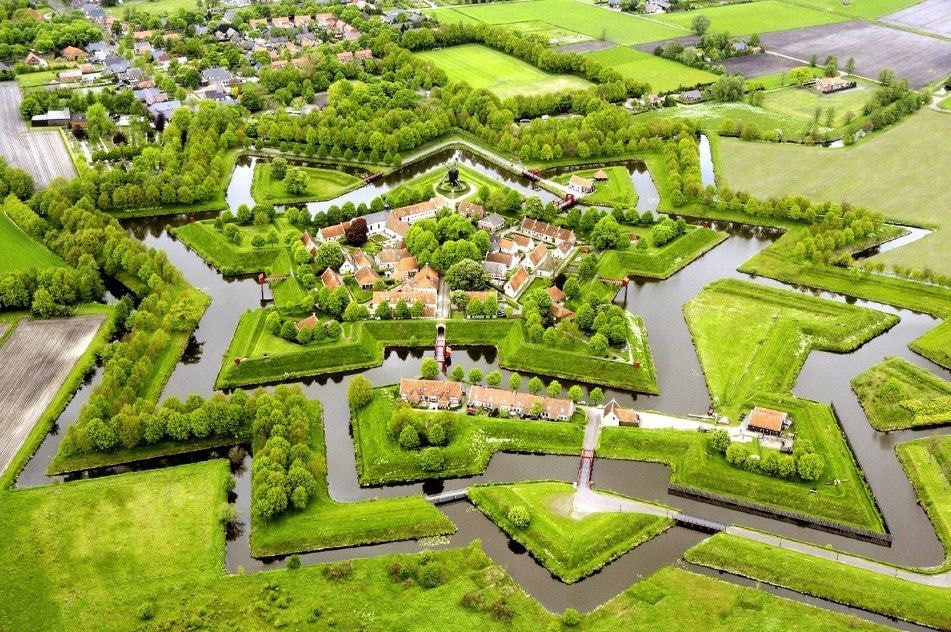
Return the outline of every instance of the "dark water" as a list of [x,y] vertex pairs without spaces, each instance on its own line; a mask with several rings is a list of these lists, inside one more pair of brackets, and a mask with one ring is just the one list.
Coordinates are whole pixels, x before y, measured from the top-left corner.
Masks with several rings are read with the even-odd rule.
[[699,138],[699,145],[701,174],[702,183],[704,187],[711,185],[715,186],[715,175],[709,139],[706,135],[701,134]]
[[[752,527],[904,565],[927,566],[944,560],[944,552],[893,453],[896,442],[947,432],[941,429],[883,434],[871,430],[849,386],[849,379],[887,356],[898,355],[949,380],[951,375],[906,349],[908,343],[937,324],[931,317],[872,303],[849,301],[900,315],[901,323],[852,354],[812,353],[795,386],[796,395],[834,404],[894,537],[891,549],[667,494],[669,468],[660,464],[598,460],[594,469],[594,485],[647,500],[660,501],[702,518]],[[710,400],[681,309],[705,285],[723,277],[749,278],[736,272],[737,266],[779,237],[774,230],[738,225],[716,225],[732,237],[666,281],[636,281],[618,296],[630,311],[644,318],[662,391],[657,397],[607,390],[606,395],[627,404],[679,414],[704,413]],[[595,575],[569,587],[560,583],[466,502],[441,507],[460,528],[450,541],[452,547],[479,538],[489,554],[548,609],[555,611],[571,606],[586,611],[610,599],[640,578],[679,559],[684,550],[705,536],[677,527],[619,559]],[[151,247],[161,248],[190,282],[214,299],[195,333],[186,357],[170,379],[164,395],[210,394],[224,354],[242,312],[260,307],[260,287],[251,279],[225,278],[167,233],[167,226],[188,221],[183,217],[131,221],[128,230]],[[361,488],[357,480],[345,387],[348,375],[342,374],[301,381],[307,394],[324,402],[330,495],[343,502],[457,489],[476,483],[547,479],[573,481],[577,471],[577,457],[496,454],[483,476],[423,484]],[[546,195],[480,159],[449,150],[347,195],[355,202],[368,201],[394,185],[456,157],[466,165],[529,194]],[[45,470],[67,426],[73,422],[100,375],[97,370],[82,387],[18,480],[19,487],[49,484]],[[424,350],[388,350],[382,365],[363,372],[375,385],[390,384],[417,372]],[[422,549],[415,541],[307,554],[301,557],[306,563]],[[230,536],[226,562],[230,571],[264,569],[276,562],[250,558],[246,528]],[[457,350],[456,362],[488,372],[498,367],[494,348]],[[248,199],[252,167],[250,162],[237,167],[227,195],[232,206]],[[235,503],[244,522],[248,518],[250,456],[236,475]],[[153,462],[141,467],[163,467],[182,461],[224,456],[221,451]],[[787,287],[772,281],[757,279],[766,286]],[[846,300],[830,293],[812,292],[836,300]],[[320,211],[331,203],[310,206]]]

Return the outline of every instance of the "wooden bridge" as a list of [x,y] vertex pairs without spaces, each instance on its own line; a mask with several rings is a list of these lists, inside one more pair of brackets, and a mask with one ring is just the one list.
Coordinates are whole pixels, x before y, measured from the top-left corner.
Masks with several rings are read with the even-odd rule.
[[444,504],[467,498],[468,487],[462,489],[445,491],[438,494],[429,495],[425,497],[427,501],[435,505]]
[[679,526],[706,533],[716,533],[724,531],[728,528],[728,525],[721,523],[700,518],[681,513],[677,513],[670,516],[675,522]]
[[591,478],[592,478],[595,454],[593,449],[583,449],[579,463],[577,482],[579,488],[583,487],[586,488],[590,487]]

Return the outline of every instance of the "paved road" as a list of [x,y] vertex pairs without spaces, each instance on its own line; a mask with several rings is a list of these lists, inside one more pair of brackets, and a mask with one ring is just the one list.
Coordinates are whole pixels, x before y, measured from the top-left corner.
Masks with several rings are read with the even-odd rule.
[[22,100],[19,88],[16,82],[1,82],[0,87],[0,153],[10,164],[25,169],[33,176],[37,188],[45,188],[56,177],[74,178],[77,174],[58,131],[33,131],[28,129],[19,112],[19,106]]

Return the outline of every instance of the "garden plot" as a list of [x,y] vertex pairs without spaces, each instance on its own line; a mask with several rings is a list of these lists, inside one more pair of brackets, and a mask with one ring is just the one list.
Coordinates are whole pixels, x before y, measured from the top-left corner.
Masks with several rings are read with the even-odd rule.
[[786,72],[801,65],[797,62],[786,57],[767,53],[742,56],[723,60],[722,64],[728,74],[740,73],[747,78],[754,78]]
[[875,78],[882,69],[891,68],[901,77],[907,77],[912,88],[919,88],[946,76],[951,68],[951,41],[938,40],[927,36],[858,21],[841,24],[834,24],[767,34],[761,38],[766,50],[806,61],[813,55],[817,55],[820,62],[830,55],[838,58],[841,66],[851,57],[856,60],[855,71],[858,75]]
[[0,471],[5,470],[37,421],[58,391],[79,357],[83,354],[104,321],[104,316],[95,315],[42,321],[23,320],[0,347]]
[[56,177],[74,178],[77,174],[59,133],[55,131],[33,131],[28,129],[19,112],[21,97],[18,85],[14,82],[0,83],[0,153],[11,165],[25,169],[32,175],[38,188],[44,188]]
[[925,0],[925,1],[883,17],[882,21],[888,23],[911,27],[946,36],[951,36],[951,4],[946,0]]

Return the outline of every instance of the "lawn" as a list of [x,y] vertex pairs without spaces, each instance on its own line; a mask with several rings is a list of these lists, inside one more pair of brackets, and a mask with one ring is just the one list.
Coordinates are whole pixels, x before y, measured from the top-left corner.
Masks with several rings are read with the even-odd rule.
[[856,393],[872,427],[880,431],[887,431],[951,423],[951,383],[900,358],[888,358],[852,380],[852,388]]
[[[560,482],[531,482],[508,485],[479,486],[470,488],[468,493],[470,500],[511,538],[520,543],[553,574],[566,583],[572,583],[595,572],[626,552],[664,531],[674,523],[671,519],[645,514],[614,512],[576,516],[572,514],[573,485]],[[530,522],[526,528],[517,527],[508,516],[513,507],[522,507],[528,511]]]
[[910,344],[909,348],[945,368],[951,368],[951,322],[945,322],[925,334]]
[[181,9],[192,11],[196,10],[197,6],[197,0],[127,0],[123,3],[112,7],[106,8],[106,12],[113,16],[120,17],[124,15],[126,9],[134,9],[146,13],[155,15],[170,14],[174,13]]
[[268,202],[278,204],[308,201],[321,201],[333,199],[362,184],[362,179],[339,170],[300,166],[291,166],[287,169],[297,168],[302,170],[307,176],[307,190],[302,194],[291,194],[286,191],[285,181],[276,179],[271,176],[271,164],[259,161],[255,167],[251,194],[258,203]]
[[656,20],[688,30],[697,14],[705,14],[710,20],[709,31],[715,33],[726,31],[732,35],[746,35],[801,28],[846,21],[849,17],[777,0],[760,0],[762,1],[689,11],[677,12],[653,16]]
[[544,38],[550,42],[552,46],[559,46],[591,40],[589,36],[567,29],[554,26],[546,22],[537,20],[530,21],[514,23],[505,25],[510,29],[525,34],[537,35]]
[[31,268],[68,267],[64,261],[20,230],[4,213],[0,212],[0,241],[3,245],[3,255],[0,259],[0,274],[8,273]]
[[336,502],[331,498],[327,484],[327,467],[323,420],[319,405],[315,401],[311,424],[312,448],[319,473],[317,480],[317,494],[304,510],[289,510],[273,522],[265,523],[254,520],[251,535],[251,549],[254,556],[271,556],[296,552],[362,545],[450,534],[455,531],[455,525],[442,513],[420,495],[345,503]]
[[[270,270],[277,262],[280,255],[286,251],[283,241],[284,236],[292,231],[301,232],[281,220],[264,227],[246,226],[240,227],[242,238],[241,244],[237,245],[227,240],[221,231],[215,228],[213,220],[203,220],[171,228],[170,233],[225,275],[249,274]],[[279,243],[256,247],[251,245],[252,236],[259,234],[265,237],[273,231],[278,231]]]
[[831,108],[834,112],[832,128],[845,124],[846,117],[850,112],[853,119],[861,116],[863,107],[872,95],[874,84],[857,78],[858,88],[826,95],[822,95],[812,88],[787,87],[764,92],[763,108],[797,118],[807,125],[811,124],[817,110],[822,111],[819,118],[820,126],[825,126],[827,113]]
[[[503,193],[508,193],[511,189],[493,178],[461,164],[456,164],[459,174],[460,181],[470,185],[470,189],[457,195],[450,193],[440,193],[446,197],[454,200],[464,197],[470,201],[474,200],[479,188],[485,187],[489,192],[498,190]],[[424,191],[429,195],[434,195],[438,192],[434,188],[447,178],[448,166],[444,165],[433,169],[399,185],[400,188],[405,187],[417,191]]]
[[752,578],[758,581],[785,587],[795,591],[942,630],[951,629],[951,590],[922,585],[794,551],[744,539],[728,534],[718,534],[687,551],[685,557],[688,561]]
[[818,9],[845,14],[858,18],[872,20],[897,11],[920,2],[922,0],[853,0],[847,4],[839,0],[795,0],[796,4],[813,6]]
[[941,570],[947,570],[951,565],[951,436],[936,436],[897,444],[896,450],[899,460],[914,488],[920,504],[926,510],[945,549],[947,558]]
[[940,101],[939,100],[938,106],[942,108],[947,110],[951,110],[951,97],[947,97]]
[[750,143],[726,138],[722,139],[722,178],[734,190],[746,191],[760,198],[803,195],[815,201],[849,202],[879,211],[896,220],[948,228],[898,249],[877,255],[873,260],[921,269],[926,267],[943,274],[951,274],[951,188],[936,185],[951,158],[951,145],[934,141],[951,135],[951,117],[925,108],[902,123],[852,147],[833,149],[786,144]]
[[673,92],[703,84],[713,83],[717,79],[717,75],[703,70],[690,67],[652,54],[626,47],[619,47],[610,49],[588,53],[585,56],[618,71],[626,79],[650,84],[652,92]]
[[684,312],[713,401],[735,417],[737,407],[756,393],[788,393],[809,353],[816,349],[843,353],[851,351],[897,323],[898,317],[883,312],[819,298],[792,291],[775,289],[739,280],[721,280],[710,285],[684,306]]
[[[666,279],[726,239],[727,234],[708,228],[690,226],[686,233],[660,247],[649,246],[645,248],[632,246],[626,250],[610,250],[603,253],[599,260],[597,273],[598,277],[621,279],[628,277],[642,277]],[[646,245],[650,238],[650,229],[643,228],[636,230]]]
[[632,181],[631,176],[626,167],[620,166],[609,167],[581,170],[563,174],[552,179],[556,182],[562,184],[566,184],[574,174],[584,178],[592,179],[597,171],[604,171],[609,178],[605,181],[596,182],[594,192],[582,196],[583,203],[605,206],[616,206],[626,208],[632,208],[636,206],[638,197]]
[[418,53],[418,57],[432,63],[446,72],[451,82],[465,82],[476,88],[485,88],[502,98],[518,95],[528,95],[560,92],[568,90],[583,90],[593,85],[586,80],[572,75],[554,75],[547,73],[528,63],[495,50],[478,44],[469,44]]
[[720,103],[709,102],[701,104],[655,109],[636,115],[635,120],[648,121],[673,118],[690,120],[703,130],[717,132],[724,128],[724,122],[732,121],[734,129],[741,125],[755,127],[759,132],[780,130],[784,139],[801,138],[807,134],[810,121],[806,121],[797,115],[767,109],[742,102]]
[[450,418],[450,440],[446,447],[436,448],[444,458],[444,466],[437,470],[426,470],[422,464],[422,451],[405,449],[390,435],[388,427],[399,398],[395,388],[379,389],[373,400],[351,418],[359,479],[362,485],[381,484],[476,475],[484,472],[493,453],[502,451],[543,454],[580,454],[584,428],[576,423],[494,418],[457,412],[417,412],[426,419]]
[[[749,405],[758,405],[786,411],[794,421],[796,441],[810,440],[825,459],[826,467],[819,482],[788,480],[742,469],[729,464],[721,454],[710,447],[707,434],[690,431],[645,429],[625,427],[603,428],[597,452],[598,457],[666,463],[671,467],[671,482],[692,489],[709,492],[722,499],[741,502],[767,512],[779,510],[799,519],[811,520],[819,524],[830,523],[862,532],[883,533],[883,523],[863,476],[854,460],[836,420],[827,405],[783,395],[761,395],[749,401]],[[747,444],[753,453],[767,454],[767,449]],[[836,479],[840,481],[839,485],[830,484]]]
[[449,23],[474,20],[491,24],[511,25],[529,21],[545,21],[553,27],[582,34],[593,39],[603,39],[619,45],[625,45],[650,42],[687,35],[686,29],[662,23],[654,19],[626,13],[621,13],[573,0],[529,0],[531,1],[469,5],[449,10],[437,10],[429,12],[441,21]]
[[27,92],[42,89],[43,86],[57,80],[58,75],[61,70],[48,70],[21,74],[16,75],[16,80],[23,92]]
[[[341,340],[334,343],[304,346],[284,340],[264,330],[263,320],[266,316],[263,310],[247,311],[240,320],[216,382],[216,388],[230,388],[359,369],[381,364],[385,347],[428,347],[435,343],[435,328],[432,320],[368,321],[345,323]],[[656,375],[643,323],[635,317],[632,323],[633,332],[629,341],[633,348],[633,357],[642,364],[638,368],[628,362],[591,356],[584,343],[578,343],[576,350],[554,349],[527,341],[522,320],[453,320],[447,329],[447,342],[454,346],[495,346],[499,351],[499,365],[508,369],[530,372],[568,380],[586,382],[597,376],[597,384],[648,393],[657,393]],[[242,360],[238,366],[234,364],[235,357]]]

